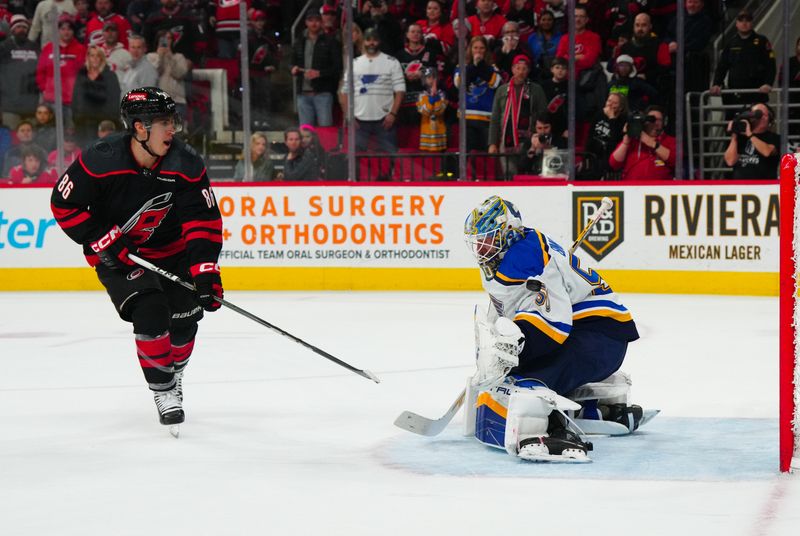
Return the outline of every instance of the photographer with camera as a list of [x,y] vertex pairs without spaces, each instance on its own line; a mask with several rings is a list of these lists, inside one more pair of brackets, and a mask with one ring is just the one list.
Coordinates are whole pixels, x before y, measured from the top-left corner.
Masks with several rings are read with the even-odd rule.
[[551,116],[548,112],[544,112],[536,118],[534,133],[524,142],[518,168],[518,173],[527,173],[537,175],[542,174],[542,168],[544,157],[544,152],[551,149],[567,149],[567,139],[561,136],[554,136]]
[[609,159],[609,165],[613,171],[622,169],[622,180],[669,180],[674,178],[675,158],[675,151],[676,143],[675,138],[664,133],[664,120],[665,114],[662,106],[652,105],[645,109],[644,114],[634,113],[630,115],[624,128],[625,134],[622,140],[612,153]]
[[777,149],[780,145],[780,136],[769,129],[774,119],[774,114],[766,104],[758,103],[751,106],[749,110],[738,114],[728,123],[727,130],[731,137],[729,144],[724,154],[724,159],[727,165],[733,168],[732,179],[776,179],[777,175],[780,156]]

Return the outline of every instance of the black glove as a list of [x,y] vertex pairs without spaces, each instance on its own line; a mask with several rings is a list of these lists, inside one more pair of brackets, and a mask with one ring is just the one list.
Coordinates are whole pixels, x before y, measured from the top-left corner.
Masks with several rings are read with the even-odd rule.
[[89,243],[89,247],[97,254],[101,262],[107,267],[114,270],[130,271],[137,266],[128,256],[129,253],[135,253],[136,249],[126,237],[119,227],[116,225],[105,234],[96,240]]
[[218,265],[215,263],[202,263],[192,267],[191,271],[195,285],[196,291],[196,299],[203,309],[209,312],[213,312],[219,309],[221,305],[214,297],[222,299],[224,294]]

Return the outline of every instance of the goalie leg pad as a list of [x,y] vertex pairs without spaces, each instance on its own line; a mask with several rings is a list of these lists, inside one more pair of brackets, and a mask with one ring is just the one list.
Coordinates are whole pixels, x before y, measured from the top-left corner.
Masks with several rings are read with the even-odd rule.
[[514,389],[509,399],[504,438],[504,445],[507,452],[514,457],[519,453],[520,442],[527,439],[546,436],[548,427],[550,414],[555,407],[554,403],[543,396],[544,392],[550,390],[545,388],[537,389]]

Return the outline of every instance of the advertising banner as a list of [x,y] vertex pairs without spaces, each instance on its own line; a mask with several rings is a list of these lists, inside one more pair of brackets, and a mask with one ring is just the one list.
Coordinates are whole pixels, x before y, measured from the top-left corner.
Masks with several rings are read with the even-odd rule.
[[[491,195],[498,195],[516,204],[526,222],[567,247],[597,210],[603,197],[609,197],[614,204],[584,241],[579,252],[607,277],[617,272],[619,290],[695,292],[722,292],[734,282],[751,287],[747,292],[730,289],[731,293],[773,294],[777,292],[779,202],[777,183],[691,182],[632,185],[613,183],[574,186],[558,182],[533,185],[485,184],[317,185],[245,186],[227,183],[215,186],[216,201],[223,216],[223,249],[220,259],[228,286],[243,288],[367,288],[430,289],[478,288],[480,283],[475,263],[463,240],[463,222],[470,211]],[[55,223],[49,209],[49,188],[11,188],[0,190],[0,270],[38,270],[42,288],[61,288],[53,279],[71,280],[46,269],[76,269],[88,274],[79,246],[68,240]],[[20,288],[9,275],[1,288]],[[693,283],[684,276],[691,271]]]

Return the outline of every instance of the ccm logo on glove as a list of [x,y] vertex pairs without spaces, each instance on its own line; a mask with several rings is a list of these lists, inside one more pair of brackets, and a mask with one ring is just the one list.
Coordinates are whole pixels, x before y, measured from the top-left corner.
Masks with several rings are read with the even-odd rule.
[[91,249],[96,253],[106,250],[111,245],[122,236],[122,232],[120,228],[115,225],[104,235],[94,242],[90,244]]

